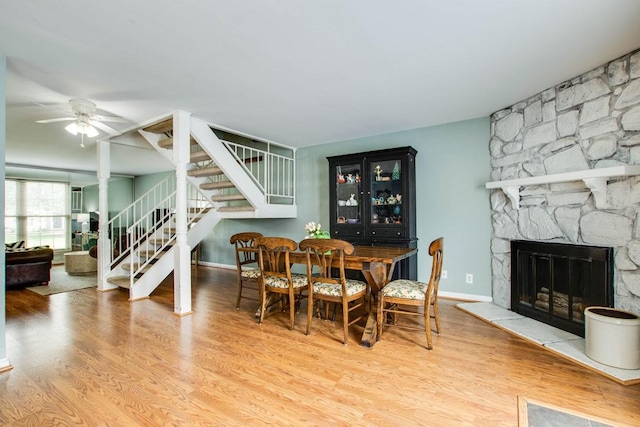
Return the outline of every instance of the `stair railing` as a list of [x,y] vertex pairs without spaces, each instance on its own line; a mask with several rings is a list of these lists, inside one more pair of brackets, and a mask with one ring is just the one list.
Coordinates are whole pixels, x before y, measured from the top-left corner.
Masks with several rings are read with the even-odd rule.
[[259,142],[265,145],[267,149],[261,149],[224,140],[220,140],[236,159],[265,196],[265,202],[270,203],[293,204],[295,200],[295,152],[268,142]]
[[107,225],[107,232],[111,240],[113,250],[110,259],[110,270],[130,254],[130,249],[129,238],[127,234],[128,228],[138,221],[158,206],[160,202],[176,191],[176,182],[175,173],[172,173],[112,218]]
[[[134,285],[135,279],[163,253],[173,245],[176,239],[175,215],[176,205],[176,192],[174,191],[161,201],[127,229],[127,235],[129,239],[129,274],[130,286]],[[211,203],[199,190],[196,186],[187,181],[187,230],[203,215],[212,207]]]
[[136,277],[144,272],[145,268],[155,261],[159,252],[164,251],[167,246],[175,240],[175,232],[164,233],[169,228],[170,220],[174,217],[176,198],[176,192],[174,191],[131,225],[127,230],[128,241],[129,269],[130,288],[133,287]]

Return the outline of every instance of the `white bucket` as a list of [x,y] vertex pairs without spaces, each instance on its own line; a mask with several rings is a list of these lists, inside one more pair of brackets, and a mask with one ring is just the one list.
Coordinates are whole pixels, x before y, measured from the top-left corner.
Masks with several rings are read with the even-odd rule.
[[623,369],[640,369],[640,316],[624,311],[607,307],[592,306],[585,309],[585,327],[586,355],[593,360],[606,365]]

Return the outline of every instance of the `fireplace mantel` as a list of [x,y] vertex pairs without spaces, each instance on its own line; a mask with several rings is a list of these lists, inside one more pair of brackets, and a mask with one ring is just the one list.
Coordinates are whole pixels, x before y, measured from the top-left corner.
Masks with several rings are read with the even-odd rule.
[[590,189],[594,197],[596,208],[601,209],[607,208],[607,183],[612,178],[640,175],[640,165],[622,165],[612,167],[593,169],[546,175],[491,182],[486,183],[486,189],[500,189],[507,195],[511,202],[514,209],[520,209],[520,187],[524,186],[576,181],[583,181],[586,186]]

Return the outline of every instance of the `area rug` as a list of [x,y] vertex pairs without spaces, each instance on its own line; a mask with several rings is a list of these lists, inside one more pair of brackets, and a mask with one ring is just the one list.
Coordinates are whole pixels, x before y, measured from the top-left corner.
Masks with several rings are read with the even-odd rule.
[[27,289],[44,296],[60,293],[73,291],[97,286],[97,278],[96,274],[88,275],[70,275],[65,272],[64,266],[54,266],[51,270],[51,278],[49,285],[28,287]]
[[624,385],[631,385],[640,384],[640,369],[631,370],[627,369],[622,369],[604,365],[589,358],[585,353],[585,339],[527,317],[518,314],[489,302],[458,303],[456,307],[488,323],[514,335],[518,336],[555,354],[609,378]]
[[518,396],[518,427],[583,427],[616,427],[624,425],[569,409],[556,406]]

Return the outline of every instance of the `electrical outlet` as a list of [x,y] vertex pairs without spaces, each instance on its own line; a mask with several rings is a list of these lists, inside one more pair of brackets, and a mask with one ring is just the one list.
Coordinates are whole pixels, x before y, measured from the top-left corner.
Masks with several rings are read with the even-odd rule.
[[468,284],[472,284],[473,282],[473,274],[467,273],[466,276],[466,283]]
[[448,275],[448,274],[447,270],[442,270],[441,273],[441,278],[443,279],[447,279]]

